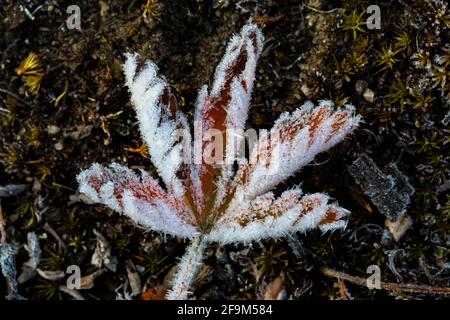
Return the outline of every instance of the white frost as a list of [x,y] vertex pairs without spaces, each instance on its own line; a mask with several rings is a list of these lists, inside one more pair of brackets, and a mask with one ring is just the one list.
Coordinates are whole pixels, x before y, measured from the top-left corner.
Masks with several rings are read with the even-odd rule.
[[126,83],[131,95],[131,100],[135,108],[139,122],[140,129],[143,139],[149,147],[149,152],[152,161],[161,177],[170,190],[180,196],[184,195],[184,189],[181,182],[176,175],[183,161],[183,153],[182,144],[178,142],[178,138],[176,130],[180,128],[185,129],[183,134],[190,135],[186,127],[187,121],[184,115],[180,111],[173,115],[167,102],[162,101],[162,97],[164,92],[169,90],[168,84],[157,76],[157,66],[152,62],[148,60],[144,63],[142,70],[137,71],[138,63],[138,54],[126,54],[126,61],[123,67],[126,79]]

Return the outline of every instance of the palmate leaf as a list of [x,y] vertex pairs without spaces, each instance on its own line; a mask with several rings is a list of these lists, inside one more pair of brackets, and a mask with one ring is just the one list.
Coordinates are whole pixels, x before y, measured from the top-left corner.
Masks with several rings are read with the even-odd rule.
[[[229,42],[224,56],[217,68],[211,90],[204,86],[198,95],[192,132],[186,118],[178,108],[175,97],[171,94],[169,85],[157,75],[157,67],[150,61],[142,61],[137,54],[127,54],[124,71],[144,142],[149,145],[149,154],[162,180],[163,185],[143,171],[139,175],[119,164],[113,164],[108,168],[96,164],[78,175],[80,190],[96,202],[104,204],[152,230],[191,239],[191,246],[181,261],[173,282],[173,287],[166,297],[174,300],[186,298],[190,284],[200,263],[203,250],[207,242],[232,243],[258,241],[265,238],[279,238],[299,231],[303,232],[317,227],[324,231],[333,230],[345,227],[348,211],[331,202],[327,195],[319,193],[303,195],[299,187],[283,192],[277,199],[270,191],[313,159],[317,154],[334,146],[355,129],[360,119],[350,105],[335,111],[332,102],[320,101],[317,108],[309,101],[292,113],[283,113],[270,131],[263,130],[251,152],[249,162],[234,162],[239,144],[232,138],[236,135],[243,137],[255,75],[256,62],[262,50],[263,36],[260,30],[250,22]],[[223,142],[217,150],[217,138]],[[204,136],[212,132],[217,135]]]

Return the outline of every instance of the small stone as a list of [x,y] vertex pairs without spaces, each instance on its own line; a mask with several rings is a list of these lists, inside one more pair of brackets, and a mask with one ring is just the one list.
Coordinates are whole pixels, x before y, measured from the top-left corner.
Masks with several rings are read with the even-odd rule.
[[385,220],[385,225],[391,233],[395,241],[397,242],[402,238],[406,231],[412,227],[413,223],[412,219],[409,215],[405,214],[401,214],[396,221],[392,221],[388,219]]
[[372,103],[374,100],[374,95],[375,95],[373,91],[371,89],[367,88],[366,88],[363,93],[363,96],[364,98],[367,102]]
[[368,85],[367,81],[363,80],[357,80],[355,84],[355,89],[360,96],[366,89],[367,89]]
[[47,133],[50,135],[56,135],[60,130],[61,129],[57,126],[53,125],[48,125],[47,128]]
[[361,154],[348,168],[350,174],[362,191],[371,201],[380,213],[392,221],[397,221],[400,215],[405,214],[411,201],[411,196],[414,194],[415,190],[408,181],[408,177],[401,172],[394,163],[389,164],[383,172],[367,154]]
[[303,84],[300,89],[303,94],[307,97],[309,97],[311,95],[311,91],[307,85],[305,84]]
[[80,201],[86,204],[92,204],[96,203],[92,201],[89,197],[84,194],[79,194],[75,195],[71,195],[70,198],[71,201],[78,202]]
[[62,142],[58,142],[54,144],[54,148],[58,151],[64,150],[63,149],[64,147]]
[[35,193],[36,193],[40,192],[42,188],[42,184],[41,183],[38,179],[34,178],[32,187],[32,191]]

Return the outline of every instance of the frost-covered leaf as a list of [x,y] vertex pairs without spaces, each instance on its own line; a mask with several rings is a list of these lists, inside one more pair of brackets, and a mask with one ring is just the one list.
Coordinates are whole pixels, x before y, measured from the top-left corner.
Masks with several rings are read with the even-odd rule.
[[255,76],[256,62],[262,50],[263,42],[263,37],[259,29],[254,24],[248,24],[242,30],[239,35],[234,36],[228,44],[225,55],[217,67],[212,88],[209,93],[206,85],[200,91],[197,99],[195,120],[201,126],[203,131],[213,128],[223,132],[227,129],[239,129],[243,130],[248,116],[248,110]]
[[143,140],[149,147],[149,154],[162,180],[161,184],[142,170],[140,174],[118,164],[113,164],[108,168],[95,164],[78,176],[80,191],[96,202],[104,204],[152,230],[192,239],[191,245],[182,259],[167,298],[180,299],[187,297],[189,287],[201,262],[201,256],[207,242],[232,243],[258,241],[268,237],[277,238],[316,228],[326,231],[345,227],[347,211],[332,203],[327,195],[319,193],[302,195],[300,188],[293,188],[277,197],[270,191],[315,158],[316,155],[336,145],[355,129],[360,120],[350,105],[336,110],[330,101],[320,101],[316,107],[310,101],[291,113],[283,113],[270,131],[263,130],[255,140],[257,146],[251,149],[249,161],[239,158],[242,139],[246,123],[255,75],[256,63],[263,46],[263,34],[251,21],[228,44],[223,58],[217,67],[211,90],[206,85],[200,90],[196,103],[192,132],[185,117],[179,109],[167,83],[157,75],[157,68],[153,62],[140,59],[137,54],[127,54],[124,69],[126,81],[137,115]]
[[176,135],[180,132],[187,135],[182,138],[190,144],[190,136],[187,121],[184,115],[178,109],[176,99],[171,93],[169,85],[162,79],[157,76],[157,68],[155,64],[148,60],[144,62],[140,61],[138,54],[126,54],[126,61],[123,67],[126,79],[126,84],[131,94],[131,99],[136,111],[139,122],[141,134],[145,142],[149,147],[149,152],[152,161],[170,192],[175,192],[179,197],[185,193],[181,183],[177,177],[177,174],[180,169],[183,159],[182,148],[182,144],[178,142],[180,137]]
[[[253,85],[255,77],[256,62],[262,50],[264,38],[259,29],[254,24],[248,24],[241,31],[239,35],[235,35],[229,42],[224,56],[216,69],[212,88],[209,93],[206,85],[200,91],[197,99],[194,123],[195,139],[193,148],[194,152],[194,162],[197,166],[192,166],[188,176],[193,181],[191,191],[196,205],[202,215],[205,208],[205,202],[211,201],[213,205],[219,205],[225,196],[226,188],[232,174],[231,168],[238,146],[235,142],[234,136],[242,134],[246,123]],[[221,139],[222,143],[217,145],[217,139]],[[214,148],[218,145],[222,148]]]
[[232,208],[221,218],[217,222],[216,227],[211,232],[209,236],[209,240],[219,242],[223,244],[241,242],[247,243],[255,240],[259,240],[270,237],[275,239],[298,231],[302,232],[319,227],[322,231],[326,231],[344,227],[347,224],[342,219],[347,215],[348,211],[339,207],[332,203],[329,203],[329,197],[323,194],[318,193],[306,195],[302,197],[300,189],[295,189],[284,192],[280,197],[275,199],[273,193],[269,192],[250,201],[242,202],[238,208]]
[[272,129],[261,136],[251,155],[250,164],[241,166],[238,172],[236,181],[238,194],[244,194],[247,198],[251,199],[272,189],[314,159],[317,154],[329,149],[344,139],[358,124],[360,117],[354,115],[354,109],[351,105],[334,112],[330,101],[321,101],[317,108],[310,102],[306,103],[291,114],[283,113],[278,119]]
[[80,187],[80,192],[84,193],[90,197],[93,201],[104,204],[116,211],[122,212],[130,217],[135,221],[153,230],[162,232],[177,236],[191,238],[196,234],[195,221],[191,213],[185,205],[177,198],[163,190],[157,181],[144,172],[138,175],[131,170],[114,162],[109,168],[104,167],[98,164],[94,164],[89,169],[84,171],[77,177]]

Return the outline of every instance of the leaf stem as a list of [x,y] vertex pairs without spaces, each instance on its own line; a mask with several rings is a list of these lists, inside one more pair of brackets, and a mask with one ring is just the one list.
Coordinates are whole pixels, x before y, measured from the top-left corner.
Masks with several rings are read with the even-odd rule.
[[196,275],[201,265],[203,254],[206,244],[206,240],[203,234],[200,234],[193,239],[190,245],[187,249],[184,255],[178,265],[178,269],[174,277],[172,289],[167,293],[166,298],[168,300],[186,300],[188,295],[190,286]]

